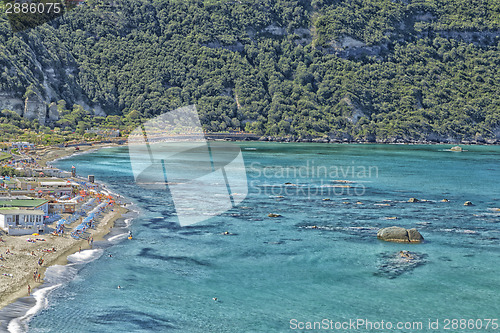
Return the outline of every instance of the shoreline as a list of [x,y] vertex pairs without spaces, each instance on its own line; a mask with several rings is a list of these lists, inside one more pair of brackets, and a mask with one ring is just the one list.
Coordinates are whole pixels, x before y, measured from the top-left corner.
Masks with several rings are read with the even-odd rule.
[[[68,256],[83,251],[91,249],[91,245],[84,239],[76,240],[69,235],[70,230],[63,236],[52,236],[48,233],[39,235],[48,241],[42,243],[43,247],[51,247],[55,246],[57,250],[55,253],[43,253],[44,262],[42,266],[35,266],[41,276],[41,282],[33,282],[32,273],[23,274],[22,278],[16,279],[15,284],[8,286],[12,290],[3,291],[0,298],[0,312],[16,303],[22,301],[23,305],[30,304],[30,308],[36,304],[33,294],[37,291],[43,289],[45,283],[44,279],[47,269],[55,265],[60,265],[64,266],[68,264]],[[73,147],[47,147],[34,151],[34,157],[36,157],[39,165],[45,167],[60,159],[68,158],[76,154],[83,154],[88,153],[109,147],[116,147],[121,145],[114,143],[98,143],[100,144],[85,146],[79,146],[80,150],[76,151]],[[108,241],[104,237],[110,233],[116,221],[123,217],[126,214],[133,211],[117,204],[104,214],[98,218],[95,229],[91,231],[91,235],[96,242]],[[3,251],[12,243],[11,249],[15,249],[15,244],[25,242],[25,238],[30,236],[6,236],[3,237],[9,244],[1,243]],[[0,329],[6,328],[7,323],[1,321],[0,322]],[[0,262],[6,266],[9,266],[9,259]],[[31,295],[28,295],[27,285],[31,285]],[[69,227],[72,228],[79,223],[75,222]],[[9,279],[9,277],[4,276],[0,276],[1,279]],[[115,200],[118,194],[111,193]],[[32,268],[30,264],[26,263],[26,267]],[[14,254],[13,257],[22,255],[20,254]],[[18,251],[14,250],[11,252],[15,253]],[[6,271],[2,267],[1,271]],[[12,281],[5,280],[7,283]],[[34,259],[40,256],[38,254]]]
[[[205,132],[204,139],[208,141],[222,141],[245,142],[266,142],[289,143],[319,143],[342,144],[375,144],[398,145],[500,145],[500,138],[474,139],[470,138],[464,139],[460,139],[447,138],[438,140],[424,139],[405,139],[398,137],[390,137],[382,139],[356,139],[351,136],[342,137],[314,136],[303,137],[289,136],[276,136],[258,135],[250,133],[219,133]],[[174,142],[188,141],[187,136],[181,135],[171,135],[167,136],[152,137],[148,138],[150,144],[175,141]]]
[[97,144],[88,145],[84,145],[78,146],[80,150],[75,150],[75,146],[67,147],[46,147],[39,150],[34,150],[35,155],[38,159],[39,166],[45,167],[50,165],[54,162],[78,154],[90,153],[91,152],[110,147],[115,147],[124,146],[116,143],[99,143]]

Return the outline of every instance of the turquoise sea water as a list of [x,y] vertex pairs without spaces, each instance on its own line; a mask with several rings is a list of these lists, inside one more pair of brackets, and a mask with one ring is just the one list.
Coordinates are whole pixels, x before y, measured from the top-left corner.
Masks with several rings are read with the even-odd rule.
[[[248,196],[240,206],[202,223],[182,228],[177,224],[174,207],[167,192],[141,189],[134,182],[126,147],[106,149],[57,162],[58,167],[68,170],[75,165],[80,176],[93,174],[112,190],[128,198],[141,213],[129,224],[135,238],[129,242],[116,230],[109,246],[72,256],[70,267],[52,269],[49,281],[62,285],[42,295],[47,302],[28,323],[29,332],[303,332],[319,330],[299,329],[299,323],[319,322],[325,319],[341,322],[362,319],[375,323],[422,322],[422,327],[382,330],[367,326],[335,331],[350,332],[461,332],[465,330],[445,328],[446,319],[484,319],[483,328],[465,329],[469,332],[500,332],[491,326],[485,330],[487,319],[500,319],[500,213],[492,208],[500,208],[500,147],[472,146],[462,153],[447,151],[451,146],[426,145],[422,146],[298,144],[261,143],[238,143],[242,149],[250,187]],[[397,244],[378,241],[375,234],[379,228],[393,225],[419,229],[427,241],[423,244]],[[397,256],[400,250],[410,250],[418,259],[410,265]],[[439,329],[428,329],[428,320],[439,321]],[[415,203],[407,203],[410,197],[428,200]],[[270,212],[282,215],[276,218],[267,217]],[[475,206],[463,206],[464,202],[471,200]],[[334,182],[347,179],[353,183]],[[233,235],[222,235],[227,230]]]

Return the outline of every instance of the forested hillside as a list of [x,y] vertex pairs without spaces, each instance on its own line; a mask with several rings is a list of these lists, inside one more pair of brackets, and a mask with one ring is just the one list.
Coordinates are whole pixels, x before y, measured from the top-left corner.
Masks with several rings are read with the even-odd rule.
[[[370,140],[500,140],[500,1],[490,0],[240,0],[233,1],[199,0],[129,0],[103,1],[89,0],[63,16],[34,29],[13,33],[5,15],[0,17],[0,95],[24,99],[34,94],[45,103],[57,102],[61,117],[48,125],[69,129],[89,127],[94,122],[87,111],[69,106],[76,104],[108,114],[125,116],[98,120],[131,124],[187,104],[197,104],[206,131],[246,130],[260,135],[297,138],[322,137]],[[9,117],[0,118],[5,124]]]

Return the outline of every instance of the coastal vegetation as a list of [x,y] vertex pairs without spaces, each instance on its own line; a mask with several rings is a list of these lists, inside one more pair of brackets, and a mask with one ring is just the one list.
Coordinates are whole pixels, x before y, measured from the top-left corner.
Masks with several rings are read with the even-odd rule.
[[16,176],[20,176],[24,175],[19,171],[11,167],[5,166],[0,166],[0,176],[10,176],[8,177]]
[[[500,4],[494,1],[438,0],[357,0],[347,1],[313,0],[216,1],[138,0],[110,1],[90,0],[59,18],[30,30],[13,33],[6,16],[0,17],[0,92],[23,100],[34,95],[45,102],[57,104],[59,119],[42,126],[37,121],[15,116],[13,111],[3,110],[0,119],[1,134],[5,137],[32,138],[39,143],[57,143],[86,136],[85,129],[93,127],[117,128],[125,134],[144,120],[184,105],[196,104],[205,130],[212,132],[235,130],[276,137],[323,137],[368,140],[480,140],[500,138],[500,74],[498,67],[500,60]],[[103,110],[107,114],[93,115],[92,108]]]

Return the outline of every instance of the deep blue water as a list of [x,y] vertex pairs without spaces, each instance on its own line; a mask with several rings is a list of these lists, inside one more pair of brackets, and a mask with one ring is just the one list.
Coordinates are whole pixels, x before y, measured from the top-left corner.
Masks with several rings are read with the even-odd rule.
[[[426,146],[298,144],[263,143],[238,143],[242,149],[250,187],[248,196],[238,207],[202,223],[182,228],[177,224],[174,207],[167,192],[142,189],[135,184],[126,147],[106,149],[57,162],[58,167],[68,170],[75,165],[80,176],[94,175],[111,189],[132,201],[141,214],[129,225],[134,234],[134,240],[114,241],[115,245],[87,254],[99,258],[87,264],[74,267],[70,281],[48,294],[48,306],[32,318],[29,324],[29,332],[284,332],[308,330],[291,329],[290,320],[301,322],[328,320],[339,321],[365,319],[375,322],[422,322],[426,332],[429,319],[439,319],[442,332],[445,319],[500,319],[499,279],[500,275],[500,213],[492,209],[500,207],[500,147],[473,146],[460,153],[446,151],[450,146]],[[427,241],[423,244],[397,244],[378,241],[375,234],[379,228],[393,225],[418,228]],[[419,258],[414,265],[407,265],[396,257],[400,250],[409,250]],[[410,196],[430,201],[408,203]],[[395,328],[395,332],[416,332],[421,330]],[[348,180],[354,183],[337,183],[333,180]],[[276,218],[267,217],[269,213],[282,214]],[[475,206],[463,206],[469,199]],[[377,331],[360,328],[356,332]],[[233,235],[222,235],[227,230]]]

